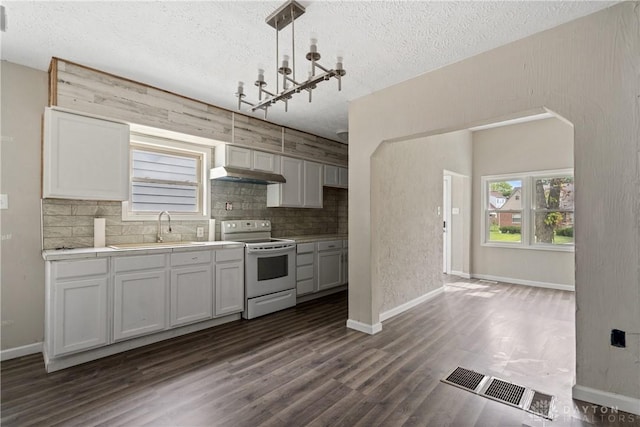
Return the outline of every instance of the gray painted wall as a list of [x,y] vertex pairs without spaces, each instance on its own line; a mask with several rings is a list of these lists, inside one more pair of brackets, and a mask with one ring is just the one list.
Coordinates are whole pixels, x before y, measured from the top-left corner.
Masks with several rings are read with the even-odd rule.
[[[575,261],[573,252],[568,252],[502,248],[482,246],[481,226],[483,203],[483,199],[481,176],[534,171],[573,168],[573,126],[557,118],[547,119],[473,132],[473,199],[472,268],[473,274],[477,274],[563,285],[574,286]],[[579,212],[580,217],[585,212]]]
[[[640,399],[639,335],[627,335],[629,342],[625,350],[607,345],[612,328],[640,332],[640,175],[640,106],[637,99],[640,94],[640,2],[623,2],[602,11],[423,75],[351,102],[349,107],[349,221],[350,243],[349,271],[359,273],[350,275],[349,298],[349,319],[371,325],[379,324],[381,285],[377,255],[374,251],[376,230],[383,225],[375,215],[383,200],[373,185],[377,178],[372,157],[381,143],[437,134],[519,116],[526,112],[541,112],[545,106],[571,121],[575,128],[575,149],[576,211],[585,213],[576,218],[576,385]],[[441,270],[441,259],[426,260],[431,271]]]
[[40,217],[40,201],[41,117],[47,102],[47,73],[3,61],[0,63],[1,85],[1,165],[0,192],[9,196],[9,209],[0,211],[0,224],[2,236],[1,249],[1,309],[2,313],[1,348],[6,349],[42,342],[44,327],[44,262],[41,256]]

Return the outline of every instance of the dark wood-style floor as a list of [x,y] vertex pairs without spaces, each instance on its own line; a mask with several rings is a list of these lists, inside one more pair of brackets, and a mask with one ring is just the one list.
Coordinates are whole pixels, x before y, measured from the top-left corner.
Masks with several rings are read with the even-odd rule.
[[[33,355],[2,363],[1,421],[3,426],[97,425],[112,426],[306,426],[437,426],[511,426],[638,425],[638,418],[621,413],[614,417],[569,398],[574,375],[574,304],[573,293],[529,287],[453,279],[443,294],[384,323],[382,332],[372,337],[346,328],[347,304],[344,292],[251,321],[239,321],[46,375],[41,355]],[[446,374],[459,365],[557,395],[559,411],[552,422],[439,382]]]

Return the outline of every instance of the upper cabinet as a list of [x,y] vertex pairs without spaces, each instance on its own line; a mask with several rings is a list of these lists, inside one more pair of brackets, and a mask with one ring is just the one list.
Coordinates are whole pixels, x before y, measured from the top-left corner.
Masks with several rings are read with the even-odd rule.
[[215,167],[225,166],[275,173],[279,173],[280,169],[280,156],[275,154],[254,150],[247,148],[227,144],[215,146],[215,159],[214,161]]
[[128,200],[129,185],[129,126],[123,123],[94,118],[46,107],[44,117],[43,172],[43,198],[58,198],[92,200]]
[[336,166],[330,165],[324,165],[324,186],[336,187],[341,188],[348,188],[348,169],[343,167]]
[[323,194],[322,190],[323,176],[323,165],[318,163],[283,156],[281,159],[281,164],[280,173],[286,178],[286,183],[280,184],[272,184],[267,186],[267,207],[292,207],[315,208],[322,208],[323,204]]

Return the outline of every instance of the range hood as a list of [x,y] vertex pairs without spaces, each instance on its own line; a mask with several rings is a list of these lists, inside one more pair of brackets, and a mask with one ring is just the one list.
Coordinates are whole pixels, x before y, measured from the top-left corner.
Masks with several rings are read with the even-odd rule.
[[286,180],[283,175],[267,172],[239,168],[227,166],[221,166],[210,169],[210,180],[221,180],[234,182],[238,182],[262,184],[286,183]]

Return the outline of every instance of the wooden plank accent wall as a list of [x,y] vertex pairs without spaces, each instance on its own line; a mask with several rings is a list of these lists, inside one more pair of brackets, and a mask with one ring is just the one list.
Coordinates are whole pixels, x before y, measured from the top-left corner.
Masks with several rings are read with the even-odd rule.
[[50,67],[50,99],[51,105],[129,122],[227,142],[249,147],[337,165],[348,166],[348,147],[343,144],[301,131],[285,128],[285,141],[283,150],[281,126],[252,117],[230,111],[186,97],[58,58],[53,58]]

